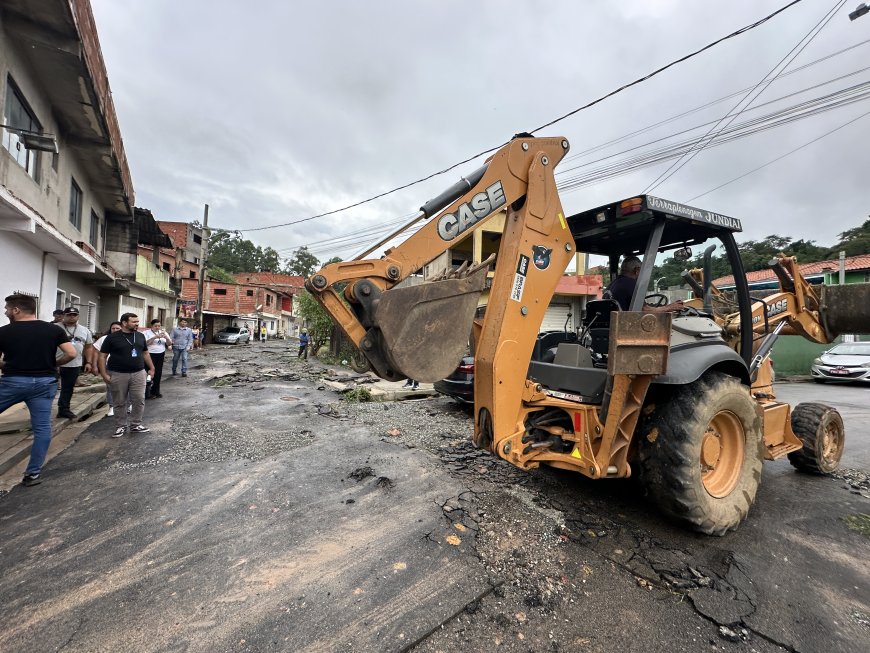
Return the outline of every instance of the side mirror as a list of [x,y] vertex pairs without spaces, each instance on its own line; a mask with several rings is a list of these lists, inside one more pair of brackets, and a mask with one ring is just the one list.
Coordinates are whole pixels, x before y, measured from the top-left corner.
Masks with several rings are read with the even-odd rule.
[[686,246],[682,248],[675,250],[673,254],[673,259],[680,261],[686,261],[692,258],[692,251],[690,247]]

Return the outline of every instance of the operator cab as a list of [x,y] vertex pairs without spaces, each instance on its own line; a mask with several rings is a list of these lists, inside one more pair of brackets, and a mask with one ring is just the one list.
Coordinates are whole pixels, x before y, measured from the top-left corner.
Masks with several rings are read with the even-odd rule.
[[[653,267],[672,257],[674,262],[688,263],[692,256],[692,246],[708,245],[701,256],[695,258],[694,264],[701,264],[704,270],[703,285],[684,272],[682,279],[692,287],[695,299],[680,310],[673,312],[671,350],[667,373],[657,378],[655,383],[683,383],[698,370],[718,363],[731,366],[733,372],[747,380],[752,351],[752,330],[744,329],[739,333],[738,354],[725,341],[721,328],[713,319],[712,256],[717,245],[722,249],[736,285],[734,304],[739,310],[741,324],[751,324],[751,302],[734,234],[742,230],[741,222],[737,219],[649,195],[641,195],[572,215],[566,219],[578,252],[607,257],[611,276],[605,286],[617,277],[621,258],[636,256],[642,259],[629,306],[631,311],[668,304],[668,298],[656,290],[653,277]],[[560,343],[552,363],[533,359],[528,374],[557,396],[564,394],[585,402],[600,402],[606,384],[611,312],[621,310],[619,303],[610,298],[588,301],[583,319],[583,330],[577,343]],[[694,348],[698,350],[689,354],[680,353]],[[588,353],[578,352],[582,346]]]

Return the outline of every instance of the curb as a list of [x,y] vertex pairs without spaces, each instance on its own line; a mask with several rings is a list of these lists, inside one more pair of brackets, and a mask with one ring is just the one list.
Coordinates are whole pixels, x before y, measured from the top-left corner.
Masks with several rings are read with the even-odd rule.
[[[0,475],[5,473],[29,457],[33,439],[28,422],[26,427],[20,428],[21,440],[0,454]],[[73,411],[77,415],[75,419],[70,418],[54,419],[52,426],[52,439],[68,427],[86,419],[93,414],[96,409],[106,403],[105,394],[100,393],[95,396],[88,397],[85,401],[80,402]]]

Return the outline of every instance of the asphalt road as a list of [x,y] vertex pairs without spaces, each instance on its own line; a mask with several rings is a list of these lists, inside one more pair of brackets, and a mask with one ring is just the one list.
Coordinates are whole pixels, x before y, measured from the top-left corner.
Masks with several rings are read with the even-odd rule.
[[[717,539],[687,533],[664,521],[631,482],[594,482],[552,469],[523,473],[468,446],[469,416],[443,399],[366,407],[358,413],[336,402],[335,393],[319,389],[320,370],[287,358],[282,343],[210,350],[193,361],[208,366],[164,383],[164,399],[147,403],[148,435],[110,439],[110,420],[102,420],[46,468],[42,486],[15,489],[0,498],[0,556],[5,563],[0,585],[0,651],[559,651],[861,651],[870,639],[870,538],[847,527],[849,517],[870,513],[870,501],[837,479],[796,474],[784,460],[766,465],[758,501],[746,523],[734,534]],[[870,411],[861,408],[862,388],[780,384],[778,393],[842,406],[847,428],[846,466],[868,473]],[[231,368],[244,373],[217,382],[205,378]],[[389,425],[401,426],[401,436],[384,436]]]

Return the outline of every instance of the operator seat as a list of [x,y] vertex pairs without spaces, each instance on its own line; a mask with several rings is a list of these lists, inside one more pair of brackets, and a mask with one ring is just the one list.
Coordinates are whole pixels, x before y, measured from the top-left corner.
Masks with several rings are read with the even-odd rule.
[[591,348],[594,353],[607,356],[609,348],[609,337],[611,312],[621,310],[619,303],[613,299],[602,299],[587,302],[584,316],[582,322],[584,328],[588,331],[591,341]]

